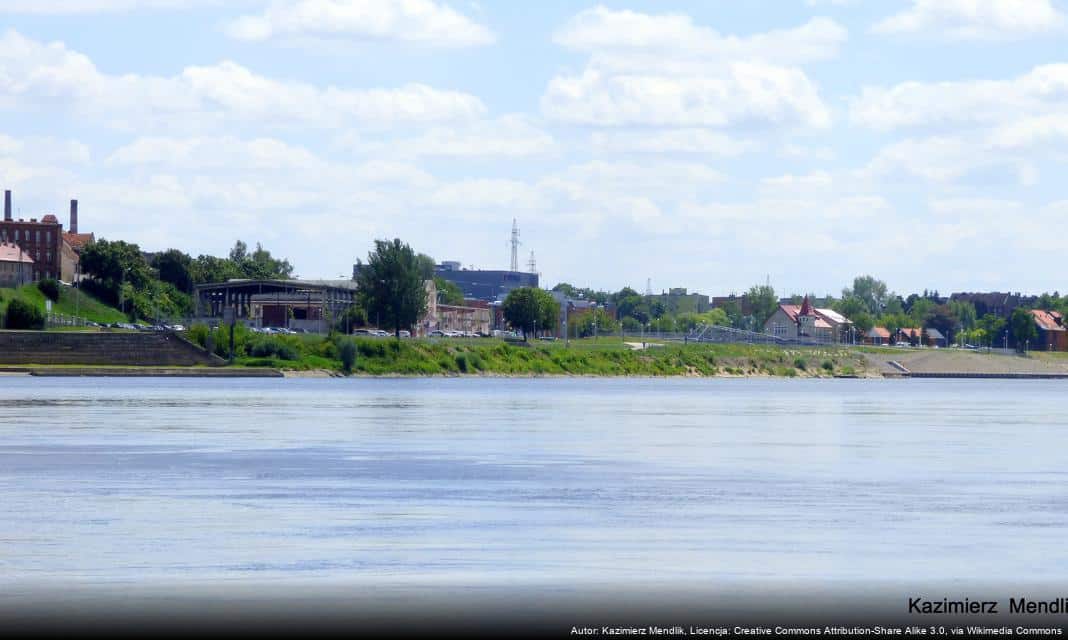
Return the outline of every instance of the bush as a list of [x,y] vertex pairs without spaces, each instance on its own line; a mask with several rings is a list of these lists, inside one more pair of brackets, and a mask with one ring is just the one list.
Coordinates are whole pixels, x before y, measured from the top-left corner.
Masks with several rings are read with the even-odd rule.
[[834,364],[831,361],[827,360],[829,361],[824,361],[821,366],[823,369],[829,372],[833,372],[834,368]]
[[5,316],[5,327],[8,329],[21,329],[40,330],[44,329],[45,321],[43,312],[35,307],[19,299],[13,299],[8,304]]
[[459,370],[464,373],[467,373],[469,369],[469,363],[467,354],[462,353],[455,356],[456,365]]
[[355,344],[350,340],[344,340],[341,344],[338,350],[343,369],[345,373],[351,373],[355,364],[357,352]]
[[801,370],[807,370],[807,361],[803,358],[799,357],[794,360],[794,367]]
[[43,279],[37,282],[36,286],[46,297],[54,302],[57,302],[59,298],[59,283],[54,279]]
[[300,351],[294,346],[277,339],[265,338],[256,341],[252,343],[248,350],[249,355],[254,358],[267,358],[276,357],[280,359],[294,361],[300,359]]

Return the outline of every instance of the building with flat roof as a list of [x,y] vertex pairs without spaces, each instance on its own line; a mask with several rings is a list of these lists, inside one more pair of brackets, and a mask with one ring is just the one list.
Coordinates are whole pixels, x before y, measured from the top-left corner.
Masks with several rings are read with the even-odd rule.
[[526,287],[539,288],[539,277],[537,273],[503,270],[485,270],[463,269],[458,262],[443,262],[435,267],[435,275],[458,286],[466,299],[480,300],[490,302],[504,298],[513,289]]

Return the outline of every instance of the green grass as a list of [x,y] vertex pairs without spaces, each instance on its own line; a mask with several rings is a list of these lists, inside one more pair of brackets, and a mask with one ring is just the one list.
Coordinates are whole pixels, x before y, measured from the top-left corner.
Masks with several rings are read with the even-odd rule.
[[[633,351],[616,341],[572,341],[569,349],[563,342],[533,341],[527,344],[491,339],[394,339],[357,337],[352,339],[358,350],[352,373],[367,375],[517,375],[669,376],[764,375],[795,377],[829,377],[839,365],[864,373],[866,361],[862,355],[848,349],[828,348],[784,348],[762,345],[709,344],[669,344],[643,351]],[[336,344],[345,337],[336,336],[333,343],[320,336],[289,336],[287,341],[298,346],[299,359],[238,357],[236,365],[301,370],[322,369],[341,371]],[[835,362],[831,371],[820,365],[825,362]],[[805,362],[805,368],[795,367],[799,362]]]
[[[59,300],[53,304],[53,313],[71,316],[77,316],[101,324],[105,323],[128,322],[126,316],[119,310],[78,289],[61,285]],[[5,288],[0,288],[0,315],[4,312],[9,301],[18,298],[44,311],[46,298],[34,284],[29,284],[17,289]]]

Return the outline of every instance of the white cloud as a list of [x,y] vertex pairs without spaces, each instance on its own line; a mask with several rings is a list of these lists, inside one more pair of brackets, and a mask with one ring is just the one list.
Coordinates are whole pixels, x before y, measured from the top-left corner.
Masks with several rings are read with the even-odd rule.
[[313,154],[304,148],[294,147],[278,140],[263,138],[247,141],[230,136],[219,138],[206,138],[202,137],[185,139],[158,137],[142,137],[114,151],[105,162],[113,166],[148,166],[219,171],[300,169],[317,170],[324,164]]
[[970,126],[1002,122],[1013,118],[1046,113],[1052,110],[1063,111],[1068,105],[1068,64],[1050,64],[1036,67],[1026,74],[1007,80],[985,80],[929,83],[905,82],[889,88],[867,87],[850,104],[850,117],[854,123],[880,130],[914,127]]
[[397,155],[410,157],[429,156],[454,157],[478,157],[482,156],[523,157],[555,153],[559,146],[550,134],[536,126],[525,116],[514,114],[488,120],[480,120],[465,124],[433,127],[418,135],[410,137],[393,137],[387,140],[364,140],[355,134],[346,134],[339,142],[340,146],[364,153]]
[[947,182],[959,180],[981,170],[988,179],[991,174],[1001,174],[1006,180],[1028,185],[1037,181],[1037,172],[1031,158],[1005,154],[992,147],[986,141],[962,136],[935,136],[927,138],[908,139],[890,144],[882,149],[860,174],[869,178],[900,176],[912,176],[935,182]]
[[815,18],[797,28],[771,31],[744,37],[722,35],[713,29],[694,24],[690,16],[679,14],[650,15],[627,10],[617,11],[598,6],[580,12],[554,34],[554,42],[570,49],[598,54],[608,52],[617,55],[632,52],[652,66],[658,64],[655,58],[657,51],[667,54],[672,58],[688,57],[698,61],[734,60],[759,60],[770,63],[793,64],[829,59],[836,56],[840,46],[847,38],[847,30],[829,18]]
[[815,85],[797,65],[834,57],[847,32],[833,21],[821,17],[794,29],[773,31],[744,37],[724,36],[707,27],[695,25],[687,15],[652,15],[629,11],[614,11],[600,6],[579,13],[554,34],[554,41],[567,48],[591,54],[585,69],[578,73],[564,73],[552,78],[541,100],[542,112],[556,121],[597,126],[721,127],[739,125],[828,127],[831,116]]
[[415,84],[389,89],[345,89],[332,86],[321,87],[301,82],[271,79],[228,60],[211,66],[186,67],[178,76],[110,75],[101,72],[87,56],[73,51],[61,43],[42,44],[9,30],[0,39],[0,107],[67,109],[118,128],[212,128],[229,121],[240,125],[254,123],[322,128],[390,125],[396,123],[427,123],[478,118],[487,111],[481,101],[472,95]]
[[911,7],[876,24],[874,30],[880,33],[914,33],[933,32],[952,39],[972,40],[977,39],[1003,39],[1028,36],[1060,29],[1064,24],[1064,16],[1047,0],[912,0]]
[[600,126],[641,125],[680,127],[723,127],[733,125],[754,125],[827,127],[830,122],[830,113],[822,101],[817,88],[801,70],[775,66],[754,62],[735,62],[722,72],[703,76],[668,76],[648,74],[614,74],[591,68],[576,76],[558,76],[552,79],[542,100],[542,108],[548,117],[563,122]]
[[278,38],[299,41],[317,40],[342,41],[394,40],[431,46],[458,47],[490,44],[495,38],[489,29],[442,3],[429,0],[290,0],[273,4],[263,14],[241,16],[226,28],[231,37],[242,40],[261,41]]
[[0,6],[0,13],[44,15],[68,15],[149,10],[169,10],[186,9],[216,5],[247,4],[250,0],[49,0],[5,0]]
[[590,143],[593,148],[599,151],[611,153],[684,153],[705,154],[721,156],[735,156],[754,151],[760,148],[759,144],[750,140],[736,139],[722,133],[705,129],[666,129],[668,130],[612,131],[596,131],[591,134]]

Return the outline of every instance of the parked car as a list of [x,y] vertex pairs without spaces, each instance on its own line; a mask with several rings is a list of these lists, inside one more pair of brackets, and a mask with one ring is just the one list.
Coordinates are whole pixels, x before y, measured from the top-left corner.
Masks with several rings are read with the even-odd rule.
[[411,337],[411,335],[410,331],[406,330],[401,330],[399,333],[399,337],[403,338],[407,338]]
[[447,333],[441,330],[434,330],[430,332],[429,332],[428,336],[433,337],[447,337]]

